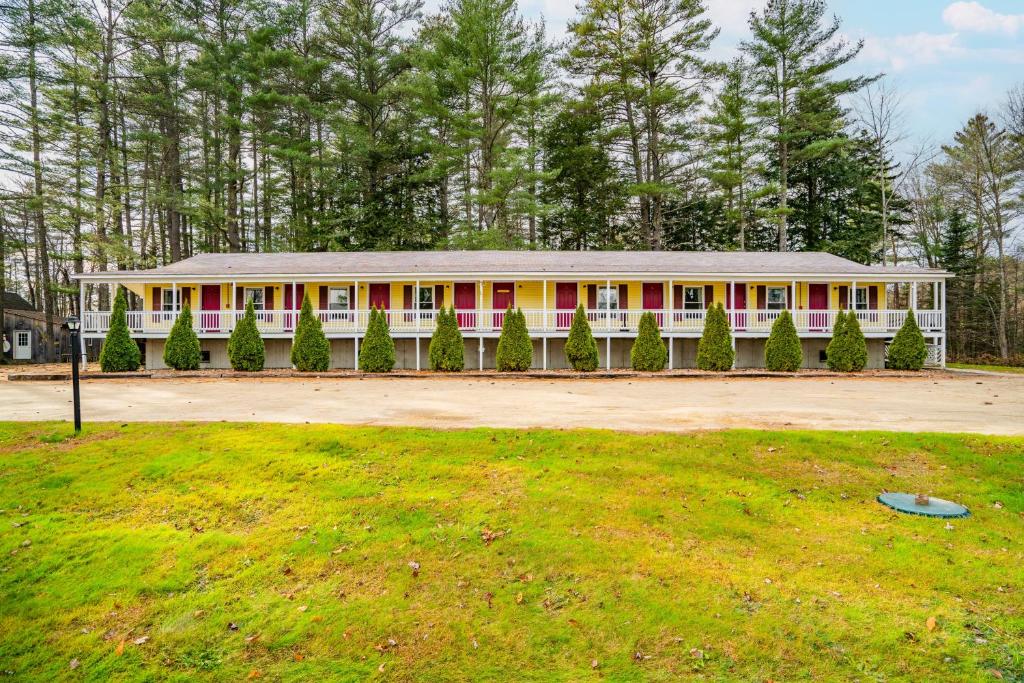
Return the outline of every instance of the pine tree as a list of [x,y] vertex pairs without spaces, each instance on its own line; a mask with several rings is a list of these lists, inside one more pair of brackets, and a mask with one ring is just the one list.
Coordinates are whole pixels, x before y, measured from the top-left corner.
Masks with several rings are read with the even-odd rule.
[[319,317],[313,314],[309,293],[307,291],[304,296],[298,322],[293,340],[290,357],[292,365],[299,371],[306,371],[323,372],[330,368],[331,354],[330,342],[323,333],[322,325]]
[[720,301],[708,309],[701,338],[698,343],[696,365],[698,369],[710,371],[727,371],[733,368],[735,361],[735,351],[733,347],[731,331],[727,315]]
[[646,310],[641,316],[638,327],[638,334],[631,349],[630,355],[632,368],[638,371],[655,372],[663,370],[667,362],[667,349],[660,335],[660,331],[654,313]]
[[599,362],[598,349],[590,327],[586,312],[582,304],[578,304],[565,345],[565,352],[566,358],[572,368],[578,371],[589,372],[596,369]]
[[924,337],[916,321],[916,315],[912,309],[907,312],[905,321],[889,346],[887,358],[887,367],[898,370],[911,370],[916,371],[922,369],[927,356],[927,349]]
[[102,372],[123,372],[136,371],[139,367],[141,355],[138,345],[131,337],[127,326],[125,293],[123,287],[118,287],[113,306],[110,322],[110,326],[100,353],[99,360]]
[[429,347],[429,362],[432,370],[446,372],[459,372],[463,370],[465,365],[464,342],[458,323],[457,315],[453,308],[441,308],[438,312],[436,326]]
[[383,373],[392,371],[396,361],[395,345],[390,333],[386,313],[376,307],[372,307],[365,335],[360,346],[359,361],[359,369],[365,372]]
[[230,363],[234,370],[254,372],[262,370],[265,362],[265,349],[264,342],[258,328],[253,304],[251,300],[247,302],[244,316],[237,323],[229,338],[227,349]]
[[[743,43],[740,48],[750,59],[753,84],[760,98],[757,104],[758,115],[773,148],[772,159],[777,175],[777,206],[774,214],[778,225],[778,251],[789,250],[788,219],[789,174],[794,164],[811,160],[829,153],[845,142],[830,103],[843,95],[854,92],[873,80],[869,78],[830,79],[836,70],[851,61],[860,51],[863,42],[851,47],[837,37],[841,25],[836,17],[829,25],[822,25],[827,8],[825,0],[769,0],[763,12],[751,14],[750,24],[752,39]],[[813,141],[809,139],[814,133],[825,133]],[[814,102],[813,107],[800,105]]]
[[529,369],[532,363],[533,351],[533,346],[527,329],[525,316],[520,308],[513,311],[510,305],[506,311],[496,353],[496,366],[499,371],[521,372]]
[[185,303],[174,323],[164,346],[163,360],[167,366],[176,370],[199,370],[201,359],[201,349],[199,340],[193,327],[193,320],[189,304]]
[[800,369],[803,363],[803,355],[802,346],[792,319],[788,310],[783,310],[774,323],[765,346],[765,366],[769,371],[782,372],[794,372]]

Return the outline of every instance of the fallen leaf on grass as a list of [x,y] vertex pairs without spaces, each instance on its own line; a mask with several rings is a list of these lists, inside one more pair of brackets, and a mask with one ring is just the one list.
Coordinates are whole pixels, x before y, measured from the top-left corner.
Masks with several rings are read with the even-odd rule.
[[79,659],[75,658],[70,661],[69,665],[69,669],[74,670],[78,668],[80,664]]
[[303,661],[305,656],[299,653],[295,653],[293,656],[294,661],[299,662]]
[[125,639],[121,639],[116,647],[115,652],[116,656],[121,656],[123,653],[125,647],[126,641]]
[[493,531],[487,528],[483,528],[480,533],[482,539],[486,545],[490,545],[493,541],[506,535],[507,531]]
[[930,616],[926,622],[926,626],[929,631],[934,631],[937,624],[935,616]]
[[521,592],[516,594],[515,599],[516,604],[523,604],[524,600],[523,592],[522,594]]
[[249,673],[247,677],[248,680],[253,680],[261,677],[262,675],[260,671],[256,669],[252,669]]
[[413,561],[409,561],[408,565],[412,571],[412,576],[417,577],[419,573],[420,567],[420,563]]
[[141,637],[134,639],[133,642],[134,645],[140,645],[144,644],[149,641],[149,636],[141,636]]

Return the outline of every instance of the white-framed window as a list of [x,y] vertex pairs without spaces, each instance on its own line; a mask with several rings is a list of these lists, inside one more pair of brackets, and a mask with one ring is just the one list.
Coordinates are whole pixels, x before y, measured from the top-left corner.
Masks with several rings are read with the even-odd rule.
[[766,294],[766,305],[768,310],[783,310],[787,308],[787,288],[783,287],[768,287]]
[[161,311],[173,311],[175,307],[174,304],[174,297],[175,291],[172,289],[166,288],[161,291]]
[[350,291],[348,287],[330,287],[328,293],[328,310],[349,310],[350,306]]
[[254,310],[259,311],[264,310],[264,289],[261,287],[244,287],[244,301],[247,306],[249,302],[252,302]]
[[607,287],[609,286],[600,286],[598,289],[597,305],[599,310],[618,310],[619,306],[619,291],[617,286]]
[[856,287],[855,291],[854,310],[868,310],[869,306],[869,294],[868,287]]
[[432,286],[422,286],[419,288],[418,299],[418,310],[433,310],[434,306],[434,291]]
[[700,310],[704,308],[704,286],[688,286],[684,287],[683,296],[684,309],[689,310]]

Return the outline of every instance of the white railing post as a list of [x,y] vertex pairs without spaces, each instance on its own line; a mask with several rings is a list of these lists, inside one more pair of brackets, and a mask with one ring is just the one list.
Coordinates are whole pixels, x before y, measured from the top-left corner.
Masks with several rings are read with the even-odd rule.
[[[547,296],[548,282],[546,279],[542,281],[543,292],[542,290],[542,323],[541,327],[543,331],[547,331],[548,327],[548,311]],[[546,369],[546,355],[545,353],[544,365],[544,369]]]

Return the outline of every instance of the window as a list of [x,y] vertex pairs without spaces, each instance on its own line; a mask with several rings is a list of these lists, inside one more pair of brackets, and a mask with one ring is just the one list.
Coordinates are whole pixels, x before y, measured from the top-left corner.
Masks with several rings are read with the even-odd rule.
[[855,290],[855,295],[854,310],[868,310],[869,306],[869,296],[868,287],[857,287]]
[[252,302],[254,310],[260,311],[264,309],[264,289],[260,287],[255,288],[249,287],[244,288],[244,300],[247,306],[248,302]]
[[174,297],[175,291],[171,289],[166,288],[161,291],[162,301],[162,311],[174,311]]
[[703,301],[704,297],[704,289],[701,285],[694,287],[684,287],[684,309],[691,310],[696,310],[703,309],[704,305]]
[[619,306],[618,295],[618,287],[612,287],[602,286],[598,288],[598,298],[597,302],[599,310],[618,310]]
[[208,350],[201,350],[201,364],[209,364],[211,361],[211,352]]
[[433,287],[428,286],[419,288],[418,305],[418,310],[433,310],[434,306],[434,296]]
[[785,287],[767,287],[767,300],[766,304],[768,310],[783,310],[787,307],[786,296],[787,291]]
[[328,294],[328,310],[348,310],[350,307],[350,292],[348,287],[330,287]]

